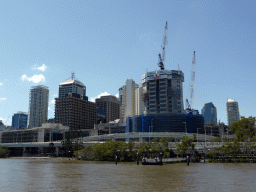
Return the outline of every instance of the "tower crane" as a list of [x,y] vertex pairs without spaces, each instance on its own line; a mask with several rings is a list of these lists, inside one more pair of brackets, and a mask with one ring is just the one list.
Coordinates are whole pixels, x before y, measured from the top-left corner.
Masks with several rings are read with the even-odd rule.
[[194,51],[192,63],[191,77],[191,81],[189,86],[190,90],[190,100],[189,102],[187,98],[186,101],[186,107],[187,109],[191,109],[193,108],[193,104],[194,90],[195,73],[196,64],[195,55],[195,51]]
[[162,51],[162,56],[159,52],[159,61],[158,66],[162,69],[160,70],[164,70],[165,55],[165,51],[167,43],[167,38],[168,24],[166,20],[165,30],[164,33]]

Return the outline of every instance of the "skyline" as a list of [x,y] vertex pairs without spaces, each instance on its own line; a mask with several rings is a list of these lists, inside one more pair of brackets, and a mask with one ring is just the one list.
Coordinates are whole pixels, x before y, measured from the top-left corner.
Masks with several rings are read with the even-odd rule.
[[0,87],[0,117],[6,125],[11,125],[11,116],[18,111],[28,112],[29,106],[29,94],[32,86],[43,85],[49,87],[49,104],[48,119],[54,117],[54,98],[58,97],[59,84],[72,76],[71,72],[75,71],[75,77],[86,85],[86,94],[91,101],[99,96],[108,94],[117,95],[119,88],[124,85],[127,79],[133,79],[137,84],[141,82],[142,75],[149,71],[159,70],[158,64],[158,55],[161,51],[165,22],[168,21],[168,33],[165,66],[166,70],[177,70],[179,65],[185,76],[183,95],[184,101],[189,96],[188,92],[191,75],[193,52],[196,51],[196,69],[194,89],[194,108],[201,111],[205,103],[213,102],[217,109],[217,119],[227,124],[226,103],[228,98],[238,102],[240,115],[245,116],[255,116],[255,77],[254,73],[256,56],[255,51],[256,40],[255,35],[255,3],[251,1],[220,2],[188,1],[179,1],[158,3],[153,1],[144,2],[126,1],[116,1],[106,2],[102,1],[88,2],[79,1],[75,3],[56,1],[52,2],[48,1],[40,2],[27,1],[25,2],[3,2],[0,8],[0,43],[0,64],[1,68]]

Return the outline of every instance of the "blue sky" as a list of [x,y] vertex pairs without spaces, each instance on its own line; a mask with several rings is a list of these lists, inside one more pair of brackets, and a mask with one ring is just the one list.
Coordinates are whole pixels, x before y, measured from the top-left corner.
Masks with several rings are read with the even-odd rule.
[[117,95],[119,87],[125,84],[127,79],[134,79],[136,83],[140,83],[143,74],[147,71],[158,70],[158,54],[161,50],[165,22],[168,21],[168,41],[165,66],[169,70],[178,68],[178,64],[185,75],[184,90],[184,99],[189,95],[188,90],[191,74],[193,51],[196,51],[196,71],[194,89],[194,108],[200,111],[205,103],[212,102],[217,108],[217,118],[222,122],[227,122],[226,111],[226,102],[228,98],[238,101],[240,114],[246,116],[256,116],[255,102],[256,40],[256,2],[243,0],[221,1],[188,0],[170,1],[129,1],[115,0],[103,1],[99,0],[91,1],[30,1],[1,1],[0,6],[0,117],[6,124],[11,125],[11,116],[18,111],[28,112],[29,104],[29,91],[31,86],[44,85],[49,87],[49,111],[48,118],[54,118],[54,104],[52,100],[58,95],[58,84],[69,78],[74,70],[76,78],[85,84],[87,88],[87,95],[91,101],[102,93]]

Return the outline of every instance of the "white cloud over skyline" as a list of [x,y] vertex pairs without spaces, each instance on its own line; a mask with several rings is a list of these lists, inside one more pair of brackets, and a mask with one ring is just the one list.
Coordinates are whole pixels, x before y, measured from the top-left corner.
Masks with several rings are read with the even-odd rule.
[[[110,94],[106,91],[102,93],[97,96],[98,97],[90,98],[91,103],[92,102],[95,102],[96,99],[102,97],[100,96],[105,96],[112,95]],[[118,92],[115,96],[118,98],[119,98],[119,94]]]
[[55,99],[52,99],[53,100],[49,103],[54,104],[55,104]]
[[95,102],[95,99],[102,97],[100,96],[104,96],[111,95],[109,93],[105,91],[105,92],[102,93],[97,96],[98,97],[90,98],[91,103],[92,102]]
[[2,119],[4,118],[0,117],[0,120],[5,121],[8,119]]
[[0,100],[6,100],[5,96],[4,98],[0,98]]
[[47,67],[46,66],[44,63],[41,67],[37,67],[38,70],[45,71]]
[[32,77],[28,77],[28,76],[24,74],[21,78],[22,78],[22,81],[31,81],[35,83],[38,83],[42,81],[42,82],[45,81],[45,77],[41,74],[37,75],[33,75]]

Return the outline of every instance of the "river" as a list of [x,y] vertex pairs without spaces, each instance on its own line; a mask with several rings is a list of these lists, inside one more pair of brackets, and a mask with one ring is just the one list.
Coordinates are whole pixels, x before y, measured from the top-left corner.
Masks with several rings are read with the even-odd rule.
[[29,191],[29,192],[46,191],[75,191],[165,191],[254,191],[256,186],[255,182],[256,174],[256,164],[241,164],[201,163],[191,163],[189,167],[185,163],[173,164],[168,164],[161,166],[150,166],[136,165],[136,163],[118,163],[118,165],[110,162],[106,163],[84,162],[86,161],[54,159],[0,159],[0,192]]

